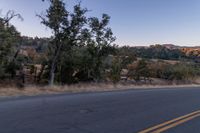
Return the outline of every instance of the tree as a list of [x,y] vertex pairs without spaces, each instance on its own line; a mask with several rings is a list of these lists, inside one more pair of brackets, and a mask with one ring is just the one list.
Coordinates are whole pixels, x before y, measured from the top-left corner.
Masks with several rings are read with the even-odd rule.
[[136,55],[134,51],[132,51],[131,47],[127,46],[124,46],[117,49],[117,54],[119,57],[120,59],[121,57],[122,63],[122,67],[123,69],[127,69],[128,65],[132,63],[137,60]]
[[[103,14],[102,21],[95,17],[90,18],[88,19],[85,14],[89,10],[81,7],[81,3],[76,4],[72,13],[66,10],[64,2],[61,0],[49,0],[50,4],[49,8],[46,12],[46,16],[37,15],[42,19],[42,23],[48,27],[53,30],[53,38],[49,47],[49,56],[48,54],[50,65],[50,78],[49,83],[51,86],[54,82],[54,80],[60,83],[71,83],[78,80],[87,79],[91,77],[96,80],[100,79],[101,75],[103,60],[106,56],[110,54],[113,49],[112,43],[116,40],[113,36],[112,30],[108,26],[110,18],[107,14]],[[81,55],[87,59],[79,58],[82,50],[86,52]],[[85,67],[86,65],[90,67]],[[82,68],[79,66],[83,66]]]
[[53,85],[54,83],[55,72],[58,59],[61,54],[63,43],[63,32],[64,28],[63,27],[66,22],[68,15],[68,13],[65,8],[65,5],[62,0],[49,0],[50,4],[50,5],[49,9],[46,10],[46,14],[45,17],[44,17],[40,15],[36,15],[39,16],[42,20],[42,22],[40,22],[52,30],[53,34],[53,38],[51,42],[50,50],[51,54],[50,61],[51,62],[50,69],[50,74],[49,85]]
[[16,13],[14,12],[16,11],[10,10],[6,13],[5,17],[1,18],[0,19],[1,23],[4,25],[9,25],[10,21],[14,18],[16,17],[21,20],[23,21],[23,18],[20,14]]
[[81,5],[81,3],[78,3],[78,4],[74,6],[74,9],[72,13],[69,13],[69,16],[68,21],[65,21],[64,28],[64,44],[62,49],[65,51],[62,54],[59,66],[58,75],[62,83],[66,83],[70,84],[77,81],[78,80],[75,73],[77,73],[81,71],[79,66],[77,66],[82,64],[79,64],[82,55],[80,55],[83,47],[85,46],[88,34],[88,31],[86,27],[85,26],[87,23],[87,19],[85,15],[85,14],[88,10],[86,8],[82,8]]
[[106,15],[108,14],[103,14],[101,20],[95,17],[89,18],[89,25],[91,29],[90,29],[91,31],[90,38],[87,45],[88,51],[91,56],[90,65],[91,67],[90,74],[93,78],[95,81],[99,81],[101,78],[101,74],[103,66],[103,61],[108,55],[112,53],[115,48],[115,47],[113,44],[116,39],[113,35],[112,29],[108,27],[108,25],[110,20],[110,16]]
[[118,57],[114,59],[112,63],[110,75],[110,78],[113,82],[115,84],[120,81],[121,77],[122,66],[122,62],[119,57]]
[[3,77],[5,73],[6,74],[10,74],[12,78],[13,78],[18,68],[17,66],[20,65],[18,61],[17,63],[17,57],[19,52],[20,38],[21,40],[20,34],[13,25],[10,24],[10,22],[13,18],[17,17],[23,20],[23,19],[20,14],[17,14],[13,11],[8,11],[5,17],[0,17],[0,68],[1,73],[0,77]]
[[[73,69],[71,69],[73,64],[71,60],[73,56],[73,46],[80,46],[84,45],[85,38],[86,28],[83,28],[84,26],[87,22],[87,18],[85,16],[86,11],[87,13],[87,8],[81,8],[81,4],[80,3],[74,6],[74,11],[71,13],[66,10],[64,2],[61,0],[49,0],[50,4],[50,8],[46,11],[46,15],[45,17],[38,15],[42,20],[42,23],[51,29],[52,29],[53,33],[53,39],[49,47],[49,58],[51,63],[50,70],[50,76],[49,85],[53,85],[55,77],[58,81],[58,78],[59,80],[64,82],[68,80],[65,78],[68,73],[69,75],[69,69],[72,76],[73,72]],[[62,77],[66,79],[65,80],[59,79],[62,78]]]

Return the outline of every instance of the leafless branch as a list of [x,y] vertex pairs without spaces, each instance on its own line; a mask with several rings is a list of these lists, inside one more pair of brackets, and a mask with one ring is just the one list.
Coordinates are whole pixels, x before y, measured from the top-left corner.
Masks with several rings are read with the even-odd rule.
[[16,11],[10,10],[6,13],[6,16],[2,19],[4,20],[4,24],[8,24],[10,21],[11,20],[16,17],[22,21],[24,20],[22,16],[20,14],[16,13],[14,12]]

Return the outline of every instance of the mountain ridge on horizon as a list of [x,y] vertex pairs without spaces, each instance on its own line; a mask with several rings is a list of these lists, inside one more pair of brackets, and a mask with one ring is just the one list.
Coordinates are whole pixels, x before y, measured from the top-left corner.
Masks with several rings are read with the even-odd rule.
[[160,45],[170,49],[175,49],[188,48],[195,48],[200,49],[200,46],[183,46],[172,44],[153,44],[155,45],[143,46],[131,46],[129,47],[143,48],[147,48],[153,46]]

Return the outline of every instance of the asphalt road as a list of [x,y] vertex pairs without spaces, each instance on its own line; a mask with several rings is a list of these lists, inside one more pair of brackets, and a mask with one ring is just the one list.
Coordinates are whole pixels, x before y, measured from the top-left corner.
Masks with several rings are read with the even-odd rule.
[[[0,100],[0,133],[135,133],[149,128],[165,122],[191,113],[200,110],[200,88],[179,88],[177,89],[161,89],[139,90],[134,90],[114,92],[98,93],[72,94],[68,94],[47,96],[25,97],[4,99]],[[200,133],[200,118],[198,115],[197,117],[178,125],[165,131],[167,133]]]

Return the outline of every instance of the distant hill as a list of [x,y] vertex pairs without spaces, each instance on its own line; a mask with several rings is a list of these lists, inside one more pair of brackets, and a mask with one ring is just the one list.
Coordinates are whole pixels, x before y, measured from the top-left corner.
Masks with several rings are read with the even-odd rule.
[[21,39],[22,39],[21,42],[21,47],[23,50],[27,49],[31,49],[31,48],[36,50],[36,52],[41,53],[45,52],[46,48],[47,49],[50,39],[51,38],[41,38],[35,37],[35,38],[24,36],[22,36]]
[[176,45],[170,44],[164,44],[161,46],[163,46],[169,49],[180,49],[181,47]]
[[181,51],[185,53],[187,55],[185,56],[190,56],[200,58],[200,48],[196,47],[192,47],[194,48],[190,47],[192,48],[186,47],[185,48],[181,48]]
[[146,58],[153,59],[157,59],[174,60],[185,59],[189,59],[196,62],[200,62],[200,46],[192,47],[184,46],[180,46],[172,44],[155,44],[157,45],[153,45],[146,47],[148,46],[143,46],[139,47],[137,46],[133,47],[129,47],[128,49],[129,53],[131,52],[135,54],[136,57]]
[[179,46],[171,44],[163,44],[163,46],[169,49],[179,49],[188,57],[195,57],[200,58],[200,46],[191,47],[187,46]]

